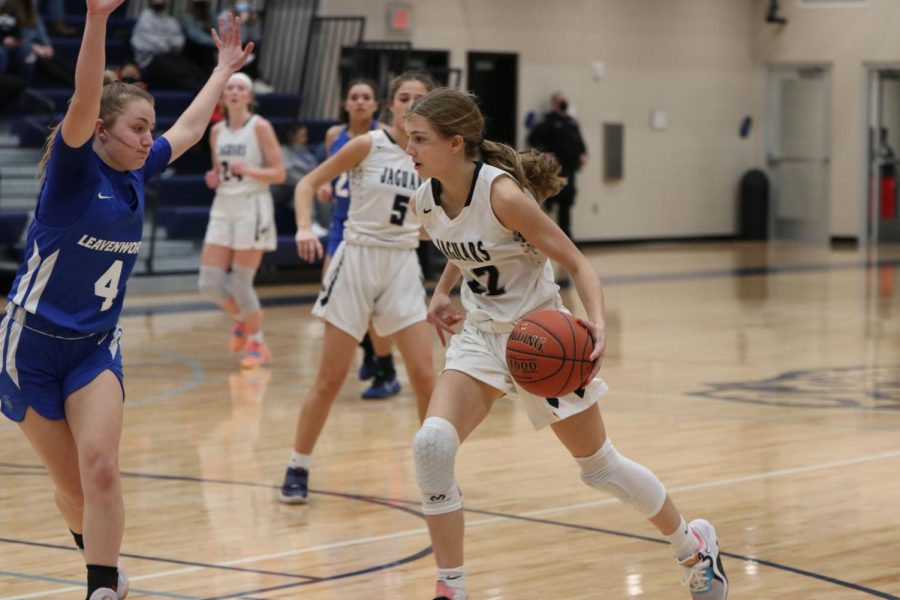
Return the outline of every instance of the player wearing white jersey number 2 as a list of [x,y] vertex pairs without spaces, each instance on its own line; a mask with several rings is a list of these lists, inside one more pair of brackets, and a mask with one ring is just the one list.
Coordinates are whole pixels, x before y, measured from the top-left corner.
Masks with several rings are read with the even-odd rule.
[[[538,203],[560,190],[559,166],[548,156],[531,151],[520,154],[508,146],[484,140],[484,119],[471,95],[442,87],[416,102],[407,114],[408,151],[425,183],[419,188],[411,208],[449,262],[436,287],[428,312],[441,337],[454,333],[423,424],[413,441],[414,462],[437,567],[437,600],[466,600],[467,594],[463,555],[464,520],[462,495],[455,476],[455,457],[460,445],[487,415],[496,399],[507,394],[521,397],[535,428],[548,424],[579,465],[583,482],[635,507],[667,538],[683,571],[693,600],[724,600],[728,588],[713,527],[702,518],[687,524],[653,472],[621,455],[607,437],[597,401],[608,389],[597,377],[605,348],[604,307],[600,282],[589,262],[557,225],[541,210]],[[581,321],[594,339],[593,370],[579,391],[561,398],[538,398],[517,388],[505,366],[505,342],[515,322],[534,309],[563,308],[547,257],[557,261],[570,273],[589,319]],[[449,293],[462,277],[462,300],[467,313],[461,332],[452,328],[463,320],[450,303]],[[553,590],[533,590],[536,597],[554,597]]]

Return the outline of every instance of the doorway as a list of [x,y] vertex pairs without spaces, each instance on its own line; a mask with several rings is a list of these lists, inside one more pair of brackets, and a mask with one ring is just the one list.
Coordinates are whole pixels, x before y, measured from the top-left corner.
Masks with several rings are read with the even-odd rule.
[[770,66],[767,73],[766,144],[768,169],[772,180],[770,220],[769,227],[773,238],[793,241],[828,242],[830,237],[830,73],[825,66],[792,67],[788,66]]
[[518,99],[518,55],[514,53],[469,52],[467,60],[468,82],[468,89],[478,97],[481,110],[486,120],[486,138],[508,144],[517,148],[516,132]]
[[867,229],[866,237],[870,243],[889,242],[900,242],[900,219],[898,215],[898,187],[897,180],[900,158],[897,153],[900,148],[900,68],[873,68],[869,70],[868,135],[869,142],[867,153],[868,176],[867,197],[865,209]]

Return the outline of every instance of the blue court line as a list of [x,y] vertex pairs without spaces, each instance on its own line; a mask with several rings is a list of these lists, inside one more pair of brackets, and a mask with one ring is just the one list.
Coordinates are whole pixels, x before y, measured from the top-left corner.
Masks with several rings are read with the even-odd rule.
[[[131,400],[126,399],[126,406],[143,406],[164,400],[170,399],[185,393],[199,385],[205,379],[205,373],[201,365],[197,362],[185,356],[166,350],[148,350],[163,357],[171,360],[161,363],[169,366],[173,363],[182,365],[190,369],[192,373],[190,379],[173,389],[152,396]],[[127,362],[129,369],[138,368],[147,362]]]
[[[0,576],[5,576],[20,579],[39,581],[50,583],[71,585],[86,588],[85,582],[81,581],[34,575],[0,570]],[[201,600],[201,597],[146,590],[129,587],[129,592],[138,593],[153,596],[186,600]]]
[[[813,579],[887,600],[900,600],[898,596],[826,575],[750,556],[724,551],[720,551],[723,556],[747,562],[751,562]],[[464,512],[469,513],[593,532],[623,538],[663,545],[669,544],[666,540],[643,535],[590,526],[464,507]],[[419,552],[394,561],[355,571],[319,578],[314,581],[297,582],[233,594],[208,598],[203,600],[221,600],[286,589],[345,578],[387,569],[420,559],[432,553],[429,547]],[[310,494],[320,494],[368,502],[399,510],[424,518],[420,511],[398,505],[418,506],[421,502],[409,500],[314,490],[310,489]],[[128,477],[199,483],[212,483],[241,486],[278,489],[278,485],[215,479],[209,480],[195,477],[128,472]],[[42,469],[35,465],[20,465],[13,463],[0,463],[0,467],[9,468]],[[0,542],[23,543],[53,547],[57,546],[0,538]],[[147,560],[168,561],[147,556]],[[286,577],[296,577],[291,574],[280,574]],[[224,568],[212,564],[209,568]],[[138,558],[144,557],[122,554]]]
[[[716,269],[680,272],[681,273],[656,273],[629,275],[618,275],[600,276],[604,286],[668,282],[696,279],[706,279],[732,277],[749,277],[786,274],[869,269],[900,266],[900,259],[880,259],[859,261],[842,264],[819,264],[772,266],[744,267],[729,269]],[[198,312],[217,312],[219,308],[208,302],[186,302],[156,306],[124,307],[121,314],[125,316],[146,316]],[[314,303],[319,294],[307,294],[261,299],[261,304],[266,307],[277,307],[301,305]],[[567,288],[570,284],[564,283],[560,287]],[[427,287],[429,295],[434,287]]]

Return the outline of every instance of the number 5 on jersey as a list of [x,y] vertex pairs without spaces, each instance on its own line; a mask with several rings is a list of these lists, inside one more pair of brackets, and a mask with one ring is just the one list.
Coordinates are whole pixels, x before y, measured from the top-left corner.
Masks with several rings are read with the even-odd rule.
[[119,290],[119,281],[121,277],[123,262],[120,260],[115,260],[109,269],[95,282],[94,286],[95,294],[104,300],[100,308],[101,311],[109,310],[118,294]]

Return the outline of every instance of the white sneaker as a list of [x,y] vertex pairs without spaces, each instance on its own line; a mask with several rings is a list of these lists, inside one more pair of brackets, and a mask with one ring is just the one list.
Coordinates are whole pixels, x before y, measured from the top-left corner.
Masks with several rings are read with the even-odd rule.
[[99,588],[93,592],[89,598],[89,600],[118,600],[117,592],[109,588]]
[[707,520],[697,519],[688,523],[691,530],[697,533],[702,542],[702,546],[696,555],[699,560],[691,566],[685,566],[685,562],[693,560],[693,556],[683,561],[678,562],[687,569],[681,583],[689,588],[692,600],[726,600],[728,592],[728,582],[720,557],[716,532],[713,526]]

